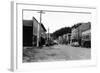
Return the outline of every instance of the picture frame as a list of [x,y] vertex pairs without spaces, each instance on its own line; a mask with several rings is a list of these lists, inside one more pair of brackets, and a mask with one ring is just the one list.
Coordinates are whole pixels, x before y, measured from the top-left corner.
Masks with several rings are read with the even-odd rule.
[[92,26],[91,24],[91,29],[92,29],[91,33],[95,32],[95,29],[94,28],[97,23],[96,16],[97,18],[96,9],[95,7],[87,7],[72,6],[54,5],[36,4],[32,3],[18,2],[13,1],[15,2],[11,2],[11,15],[12,13],[11,20],[11,31],[12,29],[11,36],[12,40],[11,41],[12,46],[11,47],[11,70],[16,71],[25,71],[36,70],[49,69],[64,68],[73,67],[94,66],[96,65],[96,58],[97,60],[96,54],[96,50],[95,46],[93,42],[94,42],[94,36],[95,35],[91,34],[92,38],[91,36],[91,59],[87,60],[77,60],[69,61],[71,60],[66,61],[62,61],[44,62],[25,63],[24,64],[22,59],[23,57],[23,53],[22,55],[23,49],[22,51],[23,47],[23,37],[22,33],[23,35],[23,30],[22,26],[23,22],[22,19],[23,21],[23,16],[24,10],[30,10],[30,11],[32,10],[39,11],[41,10],[49,12],[49,11],[56,12],[61,12],[76,13],[81,13],[81,14],[83,13],[90,14],[91,20]]

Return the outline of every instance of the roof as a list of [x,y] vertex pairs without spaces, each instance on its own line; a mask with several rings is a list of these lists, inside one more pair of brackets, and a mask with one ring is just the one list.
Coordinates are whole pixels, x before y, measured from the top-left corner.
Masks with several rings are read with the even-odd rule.
[[[46,30],[44,26],[42,22],[41,25],[43,28],[45,32]],[[34,19],[39,23],[34,16],[33,19]]]
[[[33,23],[33,20],[23,20],[23,26],[32,27]],[[46,30],[42,22],[41,25],[41,26],[46,33]],[[33,19],[38,23],[39,23],[34,16]]]
[[33,22],[32,20],[23,20],[23,26],[32,26]]
[[82,23],[78,23],[76,24],[75,24],[71,27],[72,29],[75,28],[80,27],[78,26],[82,25]]
[[45,32],[47,31],[42,23],[41,24],[41,25]]

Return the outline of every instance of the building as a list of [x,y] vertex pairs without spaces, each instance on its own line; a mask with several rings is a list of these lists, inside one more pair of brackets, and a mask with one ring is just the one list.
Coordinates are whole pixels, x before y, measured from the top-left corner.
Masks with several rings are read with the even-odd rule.
[[82,32],[82,40],[81,45],[87,47],[91,47],[91,29],[88,29]]
[[66,44],[70,44],[71,38],[71,33],[67,33],[66,36],[66,40],[68,43]]
[[[87,33],[85,32],[90,32],[91,28],[91,23],[89,22],[85,23],[80,23],[76,24],[76,27],[75,24],[73,28],[72,26],[71,39],[71,43],[76,42],[78,42],[80,46],[83,46],[83,38]],[[91,37],[90,35],[89,37]]]
[[59,36],[58,39],[59,44],[63,44],[63,37],[61,36]]
[[70,44],[71,37],[71,33],[66,33],[68,34],[65,34],[61,36],[58,37],[58,40],[59,44]]
[[[37,42],[36,44],[37,40],[38,32],[39,34],[39,43],[41,46],[41,41],[44,42],[41,40],[45,39],[45,34],[46,30],[43,24],[40,24],[33,16],[33,19],[31,20],[23,20],[23,46],[36,46]],[[38,25],[40,27],[40,31],[38,31]]]

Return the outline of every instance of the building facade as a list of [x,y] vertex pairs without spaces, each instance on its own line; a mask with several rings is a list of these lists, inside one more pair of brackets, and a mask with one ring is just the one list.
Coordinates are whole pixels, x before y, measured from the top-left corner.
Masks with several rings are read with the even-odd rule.
[[[39,43],[41,46],[41,40],[42,42],[45,41],[44,38],[45,40],[45,34],[46,30],[43,24],[40,24],[33,16],[33,19],[31,20],[23,20],[23,46],[36,46],[37,42],[36,44],[37,40],[37,36],[40,36],[39,37]],[[40,27],[40,30],[39,28],[40,31],[38,31],[38,27]],[[39,34],[40,35],[38,35],[38,34]],[[44,41],[42,41],[42,40],[43,40]]]
[[[78,23],[80,24],[76,27],[72,28],[71,37],[71,43],[78,42],[80,46],[85,46],[83,45],[87,42],[84,41],[89,40],[89,42],[91,42],[91,38],[90,40],[91,34],[90,36],[91,32],[90,34],[91,30],[91,23],[89,22],[85,23]],[[89,34],[89,38],[85,39],[82,38],[85,37],[86,34],[88,37],[88,32]],[[86,45],[91,45],[89,44],[88,44]],[[84,42],[84,43],[83,44],[83,42]]]

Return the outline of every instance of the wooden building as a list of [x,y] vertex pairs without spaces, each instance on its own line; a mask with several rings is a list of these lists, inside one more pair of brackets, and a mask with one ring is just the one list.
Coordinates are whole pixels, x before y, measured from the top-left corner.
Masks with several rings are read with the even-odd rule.
[[[43,24],[40,24],[33,16],[33,19],[31,20],[23,20],[23,46],[33,46],[34,45],[35,47],[36,43],[38,34],[39,33],[40,40],[39,43],[41,42],[41,38],[45,38],[45,34],[46,30]],[[40,27],[40,31],[38,31],[38,25]]]

